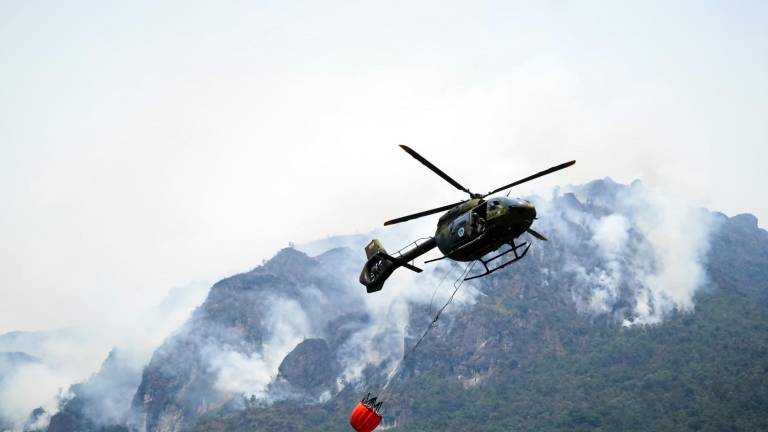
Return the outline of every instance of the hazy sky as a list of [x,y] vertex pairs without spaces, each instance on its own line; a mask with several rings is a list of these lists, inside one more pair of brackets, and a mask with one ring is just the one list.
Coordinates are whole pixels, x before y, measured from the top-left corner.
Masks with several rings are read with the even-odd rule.
[[[400,150],[396,144],[407,143],[467,186],[481,193],[562,161],[577,159],[577,166],[515,190],[515,194],[545,193],[556,184],[577,183],[608,176],[625,183],[640,177],[649,187],[731,215],[747,211],[768,219],[768,24],[768,1],[616,2],[255,2],[131,1],[55,2],[20,0],[0,3],[0,332],[77,325],[94,318],[128,315],[161,299],[170,288],[195,280],[209,280],[253,267],[290,241],[300,243],[331,234],[366,232],[390,218],[455,201],[464,197]],[[435,219],[420,224],[428,232]]]

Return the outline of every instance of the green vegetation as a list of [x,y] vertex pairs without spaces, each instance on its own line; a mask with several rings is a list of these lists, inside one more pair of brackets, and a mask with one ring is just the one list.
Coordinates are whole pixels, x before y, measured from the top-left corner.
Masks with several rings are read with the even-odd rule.
[[[711,241],[708,267],[709,283],[695,296],[695,311],[670,315],[662,324],[622,328],[618,316],[604,315],[598,318],[576,312],[566,278],[543,276],[536,254],[509,272],[496,274],[481,281],[484,294],[479,303],[439,326],[406,363],[385,404],[385,424],[397,421],[398,429],[411,432],[456,431],[768,431],[768,233],[758,228],[755,218],[745,215],[726,220]],[[321,406],[303,406],[289,403],[212,413],[198,421],[194,431],[349,431],[348,414],[365,390],[348,388]],[[563,268],[552,248],[545,256],[552,268]],[[412,323],[418,328],[426,323],[417,319]]]
[[[510,355],[494,354],[487,378],[478,385],[467,389],[457,377],[454,358],[448,358],[422,373],[415,373],[425,356],[435,356],[439,344],[431,344],[424,355],[409,362],[387,405],[387,415],[396,415],[408,431],[617,431],[745,431],[768,430],[768,311],[765,305],[737,292],[718,290],[699,296],[696,313],[679,315],[660,325],[646,327],[624,328],[604,322],[593,322],[572,312],[564,314],[553,309],[541,311],[546,302],[535,302],[538,317],[529,317],[514,339],[515,347],[506,348]],[[348,389],[323,406],[299,406],[288,404],[219,413],[202,418],[195,431],[299,431],[347,431],[346,417],[359,394]],[[518,308],[499,318],[511,321],[530,313]],[[559,314],[559,319],[540,321],[547,314]]]

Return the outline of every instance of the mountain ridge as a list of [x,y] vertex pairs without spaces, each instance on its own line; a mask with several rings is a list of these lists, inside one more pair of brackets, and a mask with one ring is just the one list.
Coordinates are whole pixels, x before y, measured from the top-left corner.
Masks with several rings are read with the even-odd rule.
[[[666,234],[651,224],[658,214],[676,213],[646,194],[639,183],[626,186],[600,179],[556,196],[550,203],[540,202],[542,231],[553,241],[535,244],[527,258],[509,269],[480,280],[460,305],[455,305],[416,353],[405,362],[394,384],[384,423],[409,430],[462,430],[468,421],[487,426],[484,430],[657,430],[665,428],[703,430],[725,425],[710,412],[721,405],[736,430],[767,426],[752,403],[743,399],[746,388],[766,388],[760,374],[767,370],[768,303],[768,234],[753,215],[743,214],[730,217],[707,211],[702,220],[694,212],[672,223],[673,232],[702,222],[707,244],[692,243],[688,249],[674,249],[691,256],[687,262],[672,261],[660,247]],[[366,297],[353,277],[365,258],[361,252],[339,247],[313,257],[288,247],[258,268],[218,281],[188,323],[158,349],[147,367],[132,402],[132,420],[123,425],[99,426],[163,432],[186,430],[347,430],[345,414],[368,389],[378,388],[399,351],[377,350],[375,345],[409,347],[429,322],[429,293],[418,296],[408,289],[432,290],[437,278],[395,280],[386,289],[408,298],[401,304],[390,299],[386,309],[374,309],[384,297]],[[699,281],[663,272],[670,261],[705,274]],[[339,361],[326,378],[314,382],[310,372],[318,361],[328,362]],[[717,363],[728,369],[743,364],[742,357],[754,360],[742,375],[719,376]],[[659,289],[658,279],[692,285],[679,291]],[[283,332],[291,337],[277,337],[281,317],[300,323]],[[392,326],[371,310],[405,317]],[[674,414],[652,399],[657,396],[680,411]],[[744,348],[742,332],[754,336],[752,347]],[[436,269],[436,276],[456,269],[450,265]],[[257,366],[273,372],[264,376],[252,373]],[[751,392],[756,401],[766,401],[764,392]],[[717,336],[715,348],[705,346],[710,338]],[[644,415],[661,409],[661,417]],[[511,402],[514,412],[501,408]],[[616,405],[619,400],[636,410]]]

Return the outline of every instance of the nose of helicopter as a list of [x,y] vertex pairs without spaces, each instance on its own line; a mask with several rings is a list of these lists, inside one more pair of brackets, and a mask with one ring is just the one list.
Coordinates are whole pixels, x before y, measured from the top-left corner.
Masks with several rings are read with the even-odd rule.
[[527,225],[526,228],[530,226],[536,217],[536,210],[534,205],[530,201],[518,198],[516,199],[511,199],[508,205],[511,214],[516,216],[520,219],[523,224]]

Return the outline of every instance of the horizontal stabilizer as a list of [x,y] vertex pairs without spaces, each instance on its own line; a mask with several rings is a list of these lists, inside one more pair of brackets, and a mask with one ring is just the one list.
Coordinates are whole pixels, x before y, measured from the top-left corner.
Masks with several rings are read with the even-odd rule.
[[424,261],[425,264],[441,260],[446,258],[446,256],[440,256],[440,257]]

